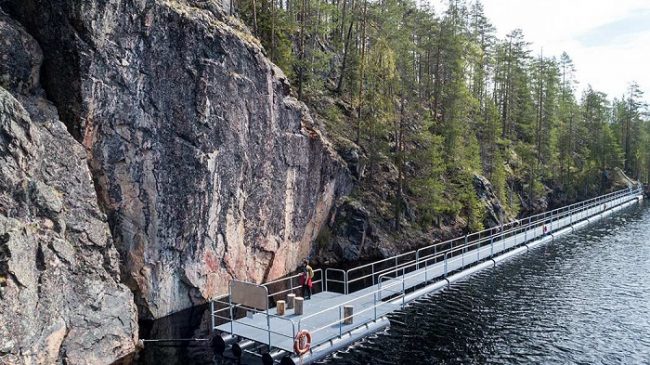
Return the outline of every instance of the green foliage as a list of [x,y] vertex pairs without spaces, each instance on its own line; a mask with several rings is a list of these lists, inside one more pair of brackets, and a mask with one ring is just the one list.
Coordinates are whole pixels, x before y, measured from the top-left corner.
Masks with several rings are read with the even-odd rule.
[[[416,209],[415,219],[422,225],[430,225],[443,216],[463,218],[471,231],[482,227],[484,212],[473,185],[474,174],[486,175],[492,183],[498,198],[512,215],[520,214],[521,207],[548,194],[544,186],[559,186],[573,199],[600,192],[603,172],[619,167],[634,177],[648,181],[650,174],[650,127],[641,90],[633,82],[622,99],[610,102],[605,94],[588,88],[579,100],[575,96],[575,68],[569,54],[563,53],[559,58],[533,55],[522,31],[518,28],[499,40],[479,1],[451,1],[447,9],[432,9],[431,5],[410,0],[387,0],[379,2],[364,0],[291,0],[275,1],[243,0],[238,3],[241,16],[253,28],[272,60],[282,68],[297,88],[299,97],[312,103],[325,120],[330,134],[358,145],[368,158],[368,173],[372,177],[383,172],[389,162],[393,165],[386,201],[393,205],[397,230],[409,204]],[[341,99],[350,108],[342,109],[329,101],[324,108],[318,104],[318,96]]]
[[495,190],[498,199],[502,202],[508,202],[507,195],[507,183],[506,178],[507,178],[503,160],[500,151],[497,151],[494,157],[494,165],[492,168],[492,172],[490,176],[490,179]]
[[420,133],[415,143],[422,147],[414,150],[411,159],[415,162],[417,174],[410,179],[409,184],[415,198],[417,207],[420,214],[420,223],[426,225],[432,224],[440,214],[444,212],[447,205],[443,195],[445,187],[442,178],[445,168],[443,157],[442,143],[443,137],[426,133]]
[[478,198],[473,183],[473,174],[467,171],[461,171],[463,170],[453,172],[452,182],[450,194],[458,203],[453,205],[458,208],[458,212],[467,219],[467,229],[470,231],[478,231],[483,229],[483,218],[485,214],[485,207]]

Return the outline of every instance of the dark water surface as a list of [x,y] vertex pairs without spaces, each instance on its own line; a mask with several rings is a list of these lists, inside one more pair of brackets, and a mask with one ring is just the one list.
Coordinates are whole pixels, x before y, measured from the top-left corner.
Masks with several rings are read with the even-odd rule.
[[[650,364],[650,206],[634,207],[555,242],[542,246],[475,275],[442,291],[414,302],[401,312],[391,316],[391,328],[332,356],[319,364],[536,364]],[[147,346],[137,364],[228,364],[232,361],[213,358],[206,344],[194,344],[187,346]],[[207,336],[207,314],[199,310],[183,322],[187,330],[168,335]],[[175,323],[155,323],[153,334],[157,336]]]

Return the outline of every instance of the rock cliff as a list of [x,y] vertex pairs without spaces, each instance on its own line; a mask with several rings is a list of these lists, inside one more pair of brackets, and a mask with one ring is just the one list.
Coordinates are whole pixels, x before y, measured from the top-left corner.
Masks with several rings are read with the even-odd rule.
[[123,260],[122,277],[134,293],[143,318],[157,318],[227,292],[228,282],[233,278],[259,282],[284,275],[295,268],[301,258],[310,254],[312,242],[327,219],[335,199],[351,189],[347,169],[316,129],[305,106],[292,97],[284,73],[268,61],[256,39],[235,19],[222,12],[222,2],[181,0],[111,0],[99,1],[63,0],[0,0],[4,8],[24,25],[38,41],[44,52],[43,83],[69,130],[89,151],[90,165],[101,205],[108,214],[113,238]]
[[111,239],[106,217],[99,208],[88,165],[84,148],[71,137],[59,119],[55,107],[45,99],[38,82],[42,56],[39,46],[20,25],[0,11],[0,158],[0,364],[95,364],[108,363],[133,351],[137,340],[137,313],[131,291],[120,282],[118,254]]

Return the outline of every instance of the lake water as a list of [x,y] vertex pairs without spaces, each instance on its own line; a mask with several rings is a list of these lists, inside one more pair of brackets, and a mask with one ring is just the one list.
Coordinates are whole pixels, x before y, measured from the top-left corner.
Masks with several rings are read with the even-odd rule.
[[[476,274],[439,292],[414,302],[402,311],[391,316],[391,327],[336,354],[318,364],[523,364],[650,364],[650,206],[646,205],[629,208],[589,227]],[[168,344],[150,344],[133,362],[141,364],[235,364],[231,359],[215,358],[206,343],[189,343],[184,345]],[[197,308],[182,315],[155,322],[147,335],[160,338],[207,337],[208,319],[204,308]]]

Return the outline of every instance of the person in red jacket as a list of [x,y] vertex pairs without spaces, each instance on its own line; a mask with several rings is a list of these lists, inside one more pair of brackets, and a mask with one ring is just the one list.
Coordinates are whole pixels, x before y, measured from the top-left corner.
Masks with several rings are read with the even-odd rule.
[[309,300],[311,298],[312,290],[312,281],[314,274],[312,267],[308,263],[307,259],[303,260],[301,276],[300,274],[299,281],[301,287],[302,295],[305,300]]

